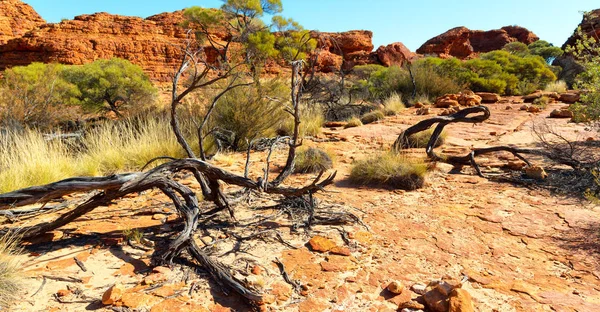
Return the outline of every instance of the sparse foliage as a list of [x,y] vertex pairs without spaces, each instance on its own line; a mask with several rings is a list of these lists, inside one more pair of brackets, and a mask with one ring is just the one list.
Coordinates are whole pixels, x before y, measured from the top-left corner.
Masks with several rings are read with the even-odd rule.
[[61,77],[61,73],[66,66],[55,64],[33,63],[27,66],[18,66],[7,70],[3,73],[4,77],[0,84],[0,127],[11,128],[34,127],[44,129],[49,129],[61,121],[69,118],[74,115],[76,101],[75,97],[79,94],[78,88]]

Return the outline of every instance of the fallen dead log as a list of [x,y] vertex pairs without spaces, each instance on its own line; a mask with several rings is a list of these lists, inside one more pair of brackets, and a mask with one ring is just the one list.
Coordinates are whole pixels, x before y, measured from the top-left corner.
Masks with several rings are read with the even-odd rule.
[[573,158],[560,157],[542,149],[527,149],[508,146],[497,146],[485,148],[476,148],[464,156],[444,155],[439,155],[434,151],[435,145],[439,138],[445,126],[452,123],[470,123],[474,124],[483,122],[490,117],[490,110],[485,106],[481,105],[467,108],[447,116],[439,116],[423,120],[403,131],[397,138],[392,147],[393,151],[397,152],[410,147],[408,138],[412,135],[427,130],[436,125],[426,147],[426,154],[430,160],[448,163],[456,166],[471,165],[477,171],[478,175],[484,177],[476,161],[475,157],[480,155],[502,151],[511,153],[516,157],[520,159],[530,166],[531,164],[522,154],[527,154],[543,156],[548,158],[556,162],[570,166],[575,169],[581,167],[581,163]]

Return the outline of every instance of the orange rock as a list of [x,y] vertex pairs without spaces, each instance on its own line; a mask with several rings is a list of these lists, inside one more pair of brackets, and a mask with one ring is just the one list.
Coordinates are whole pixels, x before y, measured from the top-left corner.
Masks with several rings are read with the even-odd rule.
[[280,282],[276,282],[271,285],[272,290],[271,291],[271,295],[275,296],[278,301],[285,301],[289,299],[292,293],[292,289],[290,285],[286,283]]
[[61,289],[57,291],[56,295],[59,297],[63,297],[67,296],[71,294],[71,291],[70,291],[66,289]]
[[334,247],[329,251],[333,254],[345,256],[350,256],[351,254],[351,252],[349,248],[347,247],[343,247],[337,246],[335,247]]
[[396,294],[400,294],[402,293],[404,289],[404,285],[401,282],[397,281],[392,281],[389,285],[388,283],[387,290],[390,291],[392,293]]
[[259,265],[254,265],[251,270],[251,273],[255,275],[259,275],[261,274],[263,270],[262,267],[258,266]]
[[317,235],[312,238],[311,239],[308,243],[311,249],[311,250],[321,252],[327,252],[336,247],[336,243],[331,240],[325,237],[318,235]]
[[471,295],[465,290],[460,288],[456,288],[450,293],[449,306],[449,312],[475,312],[473,305]]
[[120,301],[122,302],[124,306],[134,309],[149,308],[161,302],[161,298],[155,297],[156,296],[140,293],[136,293],[126,292],[122,297]]
[[112,305],[119,300],[120,300],[125,292],[125,289],[123,285],[119,284],[116,284],[112,286],[106,291],[105,292],[102,297],[102,303],[106,305]]
[[321,262],[320,264],[323,270],[327,272],[344,272],[356,268],[355,264],[347,257],[341,256],[332,256],[327,256],[327,261]]

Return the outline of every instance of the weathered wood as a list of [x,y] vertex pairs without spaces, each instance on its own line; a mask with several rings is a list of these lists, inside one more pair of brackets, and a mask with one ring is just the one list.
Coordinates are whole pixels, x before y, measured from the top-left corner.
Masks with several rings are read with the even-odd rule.
[[[546,151],[541,149],[527,149],[508,146],[498,146],[483,148],[475,148],[465,156],[443,155],[439,155],[434,152],[435,144],[439,138],[445,126],[451,123],[461,122],[466,123],[478,123],[483,122],[490,117],[490,110],[485,106],[474,106],[459,111],[448,116],[439,116],[424,120],[410,127],[401,133],[392,147],[393,151],[398,152],[403,149],[409,148],[408,136],[427,130],[437,124],[430,138],[426,147],[427,156],[432,160],[448,163],[455,165],[472,165],[479,175],[484,177],[474,158],[480,155],[503,151],[512,153],[516,157],[522,160],[529,166],[532,164],[524,157],[520,154],[529,154],[543,156],[563,164],[576,168],[580,166],[580,162],[574,159],[558,158]],[[468,116],[473,114],[479,114],[474,116]]]

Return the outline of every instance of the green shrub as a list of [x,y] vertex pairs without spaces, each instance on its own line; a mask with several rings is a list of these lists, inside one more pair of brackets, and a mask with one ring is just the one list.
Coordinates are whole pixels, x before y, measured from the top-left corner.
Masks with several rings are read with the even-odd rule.
[[545,92],[549,92],[564,93],[568,90],[566,82],[562,80],[558,80],[558,81],[548,83],[544,89]]
[[[408,136],[407,140],[410,148],[425,148],[429,142],[430,139],[434,131],[434,128],[430,128],[430,129],[416,133],[412,135]],[[445,131],[442,131],[441,135],[438,138],[433,147],[438,147],[444,144],[447,135]]]
[[350,176],[351,181],[357,184],[384,187],[390,187],[399,189],[412,190],[420,188],[423,186],[428,166],[421,160],[409,158],[402,154],[387,152],[386,153],[358,161],[353,166]]
[[74,104],[78,104],[75,98],[79,93],[77,87],[62,78],[61,74],[66,66],[55,64],[33,63],[27,66],[18,66],[5,70],[0,85],[0,127],[11,128],[33,127],[48,130],[55,126],[60,122],[79,115]]
[[[325,122],[325,118],[320,108],[316,107],[307,108],[301,109],[301,122],[299,128],[299,133],[300,137],[313,136],[318,136],[321,132],[323,126]],[[294,121],[293,117],[288,114],[284,122],[276,132],[280,135],[284,135],[289,136],[293,135]]]
[[360,119],[356,117],[353,117],[347,121],[345,126],[343,127],[345,128],[349,128],[362,126],[363,124]]
[[333,162],[331,156],[326,152],[320,149],[311,147],[306,149],[300,149],[296,155],[294,172],[299,173],[316,173],[327,170],[333,168]]
[[[372,99],[377,100],[385,99],[394,93],[402,94],[404,101],[408,100],[415,88],[413,84],[408,70],[395,66],[385,68],[372,72],[367,82],[370,94]],[[435,67],[425,62],[417,61],[411,67],[416,86],[416,94],[424,95],[430,98],[435,98],[442,95],[450,93],[456,93],[462,90],[464,86],[458,83],[450,77],[444,76],[438,73]]]
[[213,124],[210,126],[219,128],[226,137],[221,137],[232,150],[244,150],[246,145],[246,140],[250,141],[255,138],[270,137],[274,135],[278,129],[285,129],[284,124],[290,115],[283,110],[284,105],[282,103],[288,102],[290,92],[288,85],[277,79],[261,82],[260,86],[254,85],[235,88],[224,95],[219,101],[216,106],[211,119]]
[[365,114],[361,116],[360,120],[362,124],[367,124],[372,123],[385,118],[385,116],[384,112],[380,110],[376,110]]

